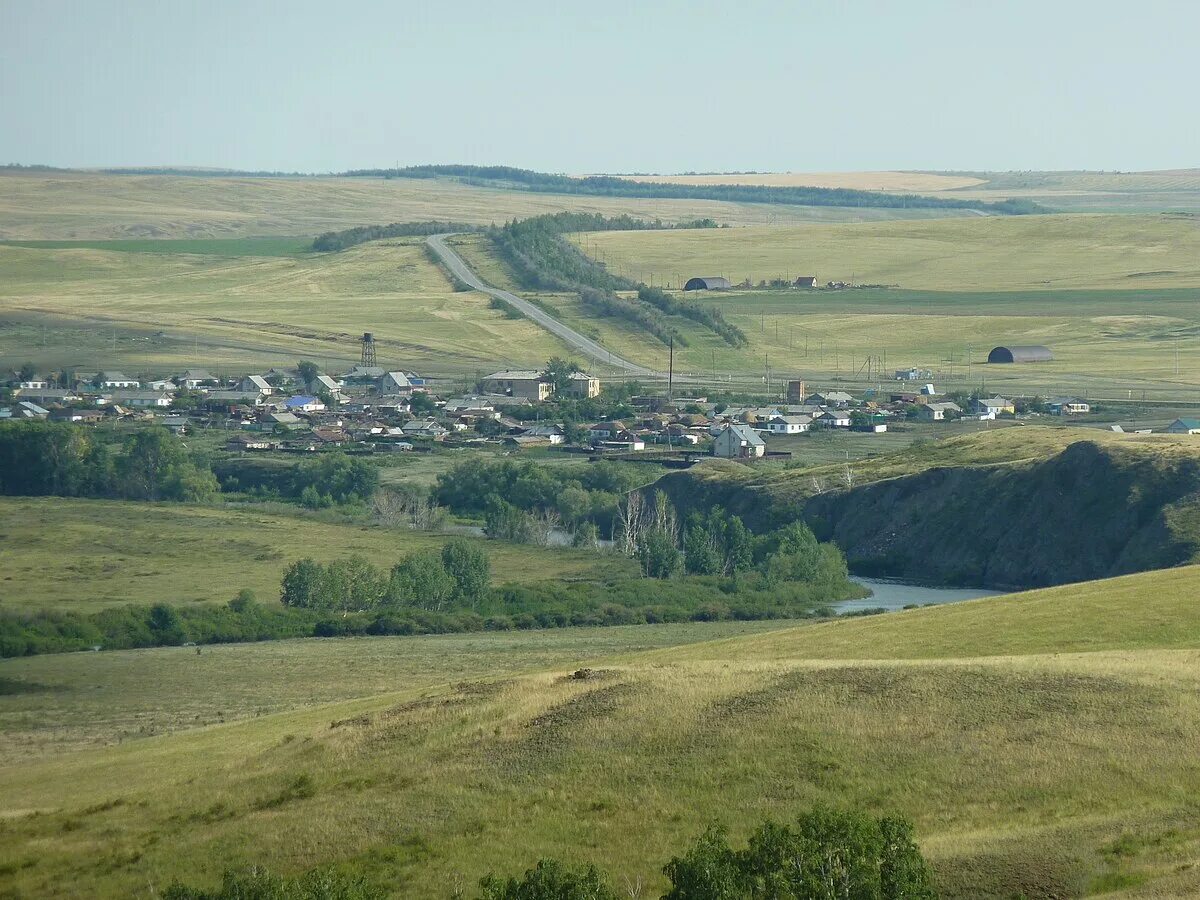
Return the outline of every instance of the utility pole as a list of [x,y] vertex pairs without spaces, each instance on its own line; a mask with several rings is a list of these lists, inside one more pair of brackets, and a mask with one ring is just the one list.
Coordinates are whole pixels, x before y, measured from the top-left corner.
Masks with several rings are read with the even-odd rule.
[[668,404],[673,403],[673,350],[674,342],[672,337],[669,341],[669,359],[668,382]]

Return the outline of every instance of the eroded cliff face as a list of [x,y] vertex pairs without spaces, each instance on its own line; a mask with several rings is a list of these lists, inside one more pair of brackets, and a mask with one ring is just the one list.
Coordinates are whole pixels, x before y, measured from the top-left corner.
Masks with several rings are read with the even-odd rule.
[[1200,463],[1192,457],[1106,447],[1083,440],[1052,457],[1033,463],[942,468],[816,495],[788,503],[773,495],[769,477],[698,478],[685,472],[666,477],[659,485],[685,510],[719,503],[760,531],[792,518],[804,518],[822,540],[833,540],[844,550],[853,572],[939,584],[1003,587],[1034,587],[1088,580],[1192,562],[1200,552]]

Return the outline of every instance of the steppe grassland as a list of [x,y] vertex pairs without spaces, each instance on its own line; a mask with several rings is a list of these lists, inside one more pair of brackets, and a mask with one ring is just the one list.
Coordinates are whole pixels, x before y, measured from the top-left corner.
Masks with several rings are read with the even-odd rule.
[[[1121,888],[1124,896],[1186,895],[1200,889],[1200,834],[1192,814],[1200,773],[1192,748],[1200,737],[1200,656],[1191,603],[1200,570],[1194,568],[867,619],[850,620],[594,662],[600,677],[582,682],[562,677],[574,663],[541,674],[489,676],[442,687],[396,683],[396,692],[10,766],[2,776],[11,811],[3,857],[16,887],[49,894],[69,883],[99,896],[119,895],[184,874],[189,881],[213,881],[226,866],[257,861],[288,872],[331,861],[414,895],[435,894],[448,884],[470,884],[487,870],[515,871],[548,854],[593,861],[652,892],[663,887],[659,866],[711,820],[720,818],[739,837],[765,816],[786,816],[819,800],[910,815],[947,897],[1072,895]],[[1094,642],[1093,612],[1106,610]],[[398,639],[398,651],[423,639]]]
[[198,654],[190,648],[173,647],[126,651],[45,655],[6,660],[0,668],[0,765],[43,761],[53,755],[280,712],[404,690],[430,689],[482,676],[490,678],[565,666],[585,666],[597,659],[690,642],[748,634],[788,626],[784,621],[667,624],[438,635],[409,638],[384,637],[294,640],[207,646]]
[[757,185],[777,187],[809,187],[888,192],[910,192],[927,194],[978,186],[986,183],[986,179],[969,176],[914,172],[882,171],[883,172],[785,173],[691,174],[673,175],[639,175],[621,176],[637,181],[657,183],[671,183],[695,185]]
[[725,275],[735,282],[815,274],[819,280],[891,285],[907,289],[938,291],[988,291],[1183,288],[1200,288],[1200,222],[1186,216],[1068,216],[977,217],[933,222],[864,223],[851,226],[822,226],[596,233],[587,238],[608,263],[649,283],[651,272],[661,281],[700,275]]
[[[428,260],[419,240],[373,242],[341,253],[288,256],[226,256],[191,252],[175,253],[0,246],[0,312],[27,324],[25,335],[14,329],[3,355],[23,362],[23,353],[62,365],[160,369],[180,365],[213,366],[219,360],[229,369],[254,370],[305,356],[339,364],[356,361],[358,336],[366,330],[375,333],[381,362],[417,369],[426,366],[472,373],[504,360],[524,364],[539,363],[558,350],[559,342],[528,321],[508,319],[488,306],[487,296],[473,292],[455,292],[439,268]],[[93,339],[62,341],[59,332],[89,331]],[[44,351],[39,323],[51,330]],[[253,255],[255,242],[248,241],[246,252]]]
[[305,236],[367,224],[432,220],[488,224],[565,210],[681,221],[707,217],[730,224],[819,221],[870,221],[888,218],[962,214],[958,211],[865,209],[763,205],[697,200],[671,200],[543,194],[471,186],[443,179],[300,177],[271,178],[150,175],[110,175],[94,173],[7,173],[0,173],[0,240],[85,240],[123,238],[221,238],[255,236]]
[[[387,569],[407,553],[444,544],[448,536],[362,525],[329,523],[295,514],[277,514],[257,509],[52,498],[5,498],[0,498],[0,532],[3,536],[4,571],[0,583],[0,606],[6,609],[91,611],[127,603],[225,603],[243,588],[253,590],[262,602],[276,602],[283,570],[292,562],[307,555],[327,560],[358,553]],[[495,582],[569,578],[592,574],[602,563],[606,572],[621,571],[634,565],[622,557],[602,558],[591,552],[494,543],[487,546]]]

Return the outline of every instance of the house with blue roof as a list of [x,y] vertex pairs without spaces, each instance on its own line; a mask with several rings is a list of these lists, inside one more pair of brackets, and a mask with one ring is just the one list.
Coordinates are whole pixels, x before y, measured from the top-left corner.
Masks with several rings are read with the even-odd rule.
[[303,412],[307,413],[324,411],[326,407],[324,403],[317,397],[309,395],[299,395],[287,398],[284,402],[284,408],[292,413]]

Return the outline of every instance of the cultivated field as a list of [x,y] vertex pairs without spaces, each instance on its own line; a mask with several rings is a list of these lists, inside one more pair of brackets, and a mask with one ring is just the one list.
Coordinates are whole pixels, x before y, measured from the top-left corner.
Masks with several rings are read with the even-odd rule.
[[151,175],[125,176],[84,173],[21,173],[0,171],[0,240],[83,240],[139,238],[218,238],[256,236],[309,236],[359,225],[434,219],[482,224],[502,223],[508,219],[569,210],[616,215],[624,214],[678,221],[708,217],[724,223],[745,225],[815,221],[875,221],[883,219],[960,215],[962,211],[821,208],[683,200],[669,200],[541,194],[477,187],[440,179],[303,178],[252,178]]
[[607,232],[587,236],[607,264],[648,283],[652,277],[675,284],[695,275],[726,275],[733,283],[816,274],[820,283],[831,281],[889,285],[928,291],[990,291],[1179,288],[1200,288],[1200,221],[1188,216],[1047,216],[981,217],[933,222],[912,222],[790,228],[621,232]]
[[[438,896],[491,870],[519,871],[546,854],[596,862],[647,897],[662,889],[661,863],[714,819],[728,823],[737,839],[765,816],[784,817],[819,800],[909,815],[946,896],[1187,896],[1200,890],[1200,833],[1193,813],[1200,777],[1193,748],[1200,739],[1200,636],[1193,610],[1200,569],[1189,568],[944,607],[808,626],[665,650],[588,660],[600,677],[582,681],[563,678],[583,654],[575,636],[541,658],[530,635],[489,635],[486,641],[513,642],[514,657],[440,638],[308,643],[126,653],[116,662],[83,654],[58,677],[39,659],[5,662],[5,707],[27,734],[40,715],[61,723],[90,702],[76,687],[95,658],[102,684],[150,675],[111,718],[74,739],[102,742],[139,715],[147,730],[179,727],[167,701],[210,673],[219,680],[183,712],[210,724],[218,692],[243,716],[259,702],[252,687],[256,651],[268,655],[261,669],[302,670],[311,647],[315,672],[357,686],[356,666],[339,667],[340,644],[365,655],[359,700],[338,700],[354,688],[319,687],[304,710],[270,711],[307,702],[303,689],[290,688],[259,717],[7,765],[0,772],[8,812],[0,864],[10,887],[31,895],[148,896],[175,878],[212,883],[226,866],[255,862],[290,872],[325,863],[360,872],[410,896]],[[431,659],[478,652],[479,666],[438,670],[445,662],[390,669],[392,656]],[[654,631],[629,634],[632,647]],[[543,664],[548,672],[516,674]]]
[[[225,603],[244,587],[253,590],[262,602],[275,602],[284,568],[305,555],[326,560],[358,553],[387,569],[407,553],[445,543],[447,536],[350,524],[329,523],[301,515],[265,512],[259,509],[53,498],[4,498],[0,498],[0,607],[7,609],[93,610],[128,603]],[[606,573],[623,571],[634,564],[623,558],[567,549],[548,550],[495,542],[487,545],[495,583],[591,575],[602,565]]]
[[[705,377],[709,384],[771,374],[779,390],[785,378],[800,376],[822,386],[839,380],[859,390],[890,379],[892,370],[913,365],[932,371],[939,388],[966,387],[1048,395],[1075,393],[1110,399],[1188,399],[1200,379],[1200,226],[1188,217],[1043,216],[855,226],[665,232],[606,232],[576,239],[615,270],[642,280],[674,285],[694,274],[725,274],[736,282],[816,273],[821,282],[840,280],[900,287],[843,291],[738,291],[690,295],[696,302],[716,306],[751,339],[750,347],[737,350],[681,321],[691,345],[676,353],[677,371]],[[1053,363],[1017,367],[980,366],[989,349],[1001,343],[1048,344],[1055,353]],[[868,357],[884,374],[869,374]]]
[[883,171],[884,172],[768,173],[644,175],[631,175],[617,176],[636,181],[701,185],[758,185],[784,187],[808,187],[930,194],[983,185],[987,179],[980,177],[915,172]]
[[220,372],[243,373],[305,358],[340,367],[358,360],[357,338],[366,330],[376,334],[380,364],[468,376],[503,363],[533,365],[560,351],[560,342],[528,321],[508,319],[489,307],[486,295],[455,291],[438,267],[429,261],[418,238],[370,243],[339,254],[310,254],[293,244],[270,241],[179,241],[120,242],[113,250],[100,243],[81,248],[0,246],[0,356],[14,366],[28,359],[44,366],[160,372],[193,365]]

